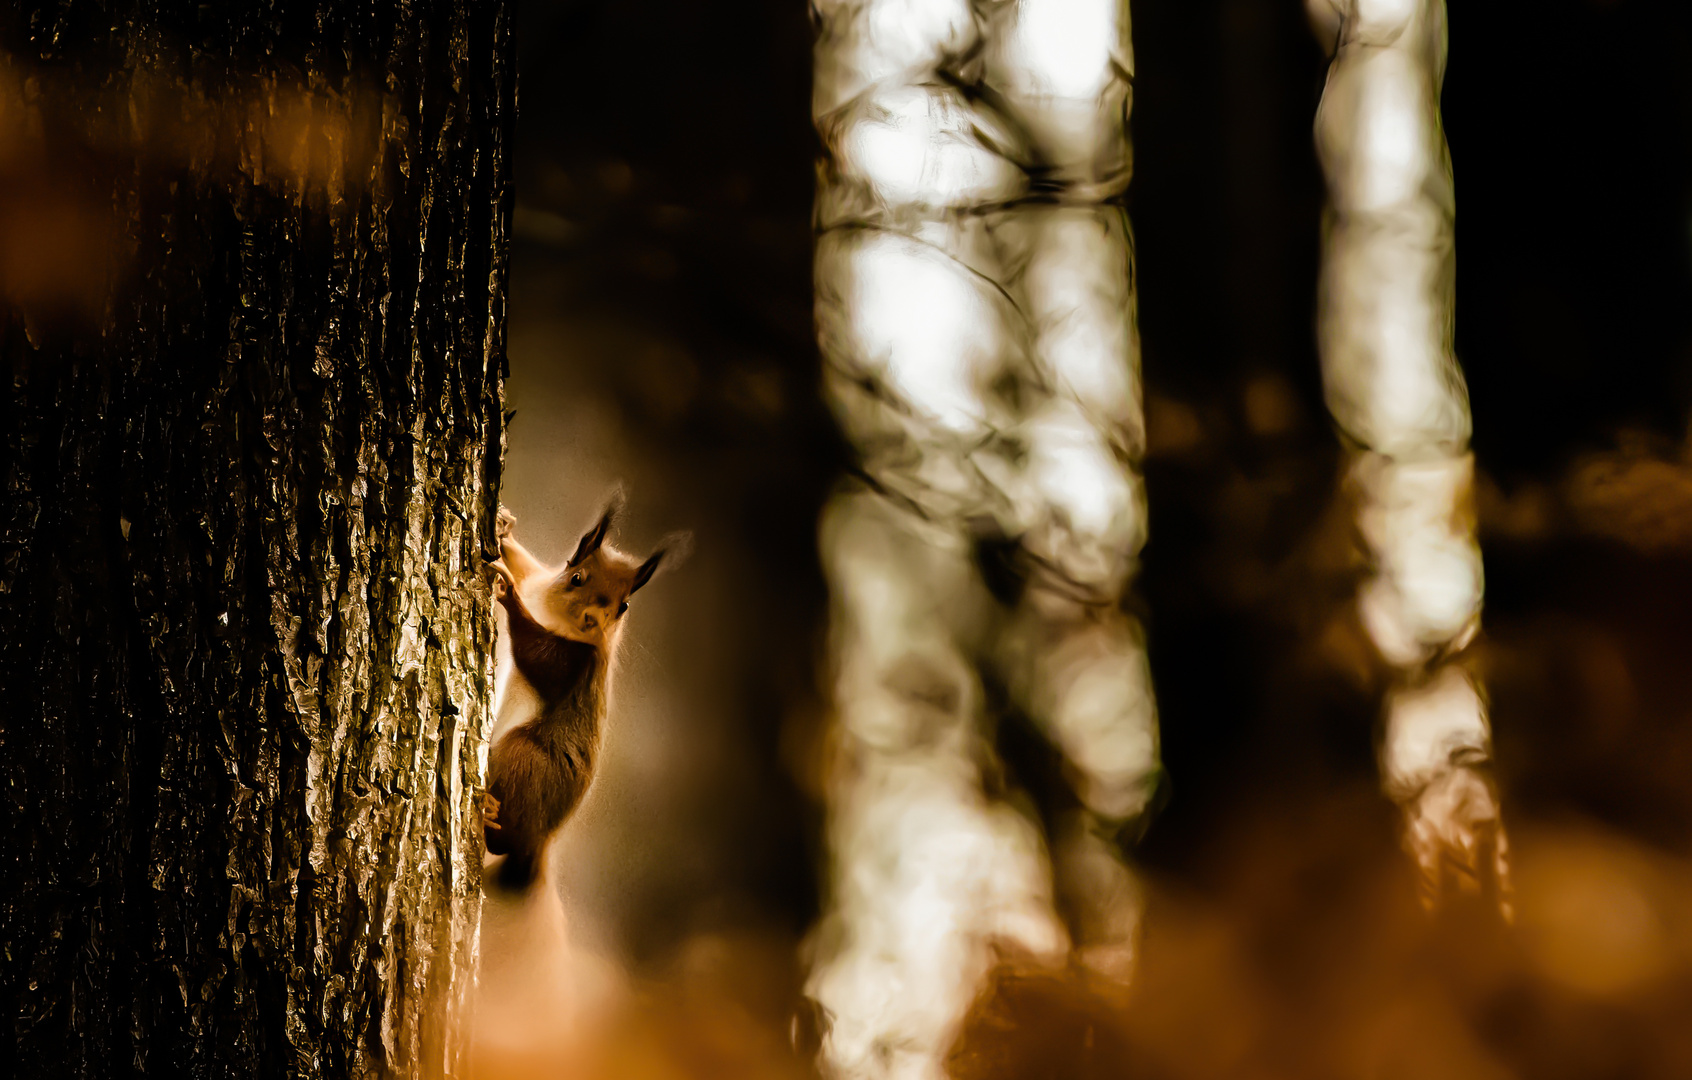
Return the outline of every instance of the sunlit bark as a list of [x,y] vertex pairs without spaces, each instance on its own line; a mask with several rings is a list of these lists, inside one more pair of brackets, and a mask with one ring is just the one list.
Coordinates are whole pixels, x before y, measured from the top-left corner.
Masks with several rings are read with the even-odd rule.
[[436,1076],[452,1072],[461,1051],[458,1010],[473,974],[482,854],[475,801],[490,713],[492,625],[482,554],[491,541],[500,453],[509,126],[515,101],[507,7],[499,3],[209,5],[155,0],[122,7],[65,0],[0,15],[0,347],[7,373],[0,515],[0,829],[7,858],[0,879],[0,980],[11,1033],[0,1053],[15,1076],[308,1077]]
[[1506,845],[1493,786],[1484,773],[1492,744],[1483,700],[1473,676],[1455,661],[1479,628],[1483,579],[1472,510],[1473,463],[1467,393],[1452,347],[1454,252],[1452,172],[1438,107],[1447,45],[1444,0],[1312,0],[1315,22],[1335,51],[1317,122],[1317,139],[1330,193],[1322,282],[1320,335],[1328,402],[1353,451],[1352,477],[1359,500],[1361,530],[1374,571],[1359,600],[1364,623],[1381,656],[1397,670],[1397,684],[1389,694],[1381,760],[1386,791],[1404,808],[1406,845],[1418,863],[1430,905],[1450,891],[1497,891],[1508,913]]
[[[1097,970],[1123,979],[1132,961],[1139,905],[1116,839],[1144,809],[1157,774],[1156,716],[1138,626],[1120,607],[1146,533],[1138,463],[1143,447],[1130,230],[1118,201],[1130,177],[1126,126],[1132,66],[1126,6],[1111,0],[862,0],[820,3],[814,112],[827,149],[818,196],[817,312],[829,400],[858,453],[863,477],[838,495],[825,516],[821,542],[833,589],[839,756],[830,804],[831,908],[818,932],[811,992],[832,1017],[823,1057],[838,1076],[933,1077],[995,949],[1058,963],[1074,949]],[[998,796],[992,726],[1023,716],[1061,753],[1074,790],[1040,825]]]

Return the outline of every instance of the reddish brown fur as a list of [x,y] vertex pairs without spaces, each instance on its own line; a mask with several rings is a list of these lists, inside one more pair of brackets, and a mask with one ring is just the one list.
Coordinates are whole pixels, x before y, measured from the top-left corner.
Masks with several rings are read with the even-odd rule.
[[495,596],[507,610],[514,674],[528,684],[539,704],[534,714],[511,726],[490,752],[485,833],[487,851],[507,857],[500,876],[509,885],[525,885],[536,876],[548,842],[579,803],[592,780],[606,708],[611,661],[630,596],[650,580],[666,553],[663,549],[641,562],[603,544],[618,506],[615,500],[592,531],[583,537],[570,561],[555,569],[543,566],[509,534],[515,519],[502,508],[500,518],[501,559],[493,564]]

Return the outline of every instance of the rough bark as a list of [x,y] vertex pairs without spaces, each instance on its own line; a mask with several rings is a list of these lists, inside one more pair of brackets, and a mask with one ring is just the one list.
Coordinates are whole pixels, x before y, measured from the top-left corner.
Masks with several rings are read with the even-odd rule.
[[492,624],[483,554],[491,542],[501,448],[510,125],[516,105],[508,4],[465,0],[198,4],[179,0],[59,0],[0,15],[0,350],[10,382],[0,402],[4,496],[0,509],[0,994],[11,1029],[1,1052],[20,1076],[318,1077],[443,1075],[455,1071],[459,1003],[473,976],[482,859],[476,806],[490,721]]

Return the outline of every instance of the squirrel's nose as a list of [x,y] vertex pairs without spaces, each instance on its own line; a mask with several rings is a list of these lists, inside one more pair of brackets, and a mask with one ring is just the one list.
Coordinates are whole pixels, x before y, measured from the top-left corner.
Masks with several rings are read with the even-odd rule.
[[597,615],[592,614],[583,614],[583,624],[585,629],[592,630],[597,628],[599,620]]

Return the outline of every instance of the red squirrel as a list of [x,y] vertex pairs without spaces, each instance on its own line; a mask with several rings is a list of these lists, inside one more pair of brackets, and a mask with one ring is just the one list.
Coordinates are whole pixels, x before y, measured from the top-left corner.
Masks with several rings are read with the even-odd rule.
[[496,531],[502,556],[492,563],[494,597],[507,611],[512,668],[519,683],[505,691],[524,691],[520,715],[494,743],[489,758],[487,795],[484,802],[484,839],[488,853],[507,856],[498,876],[507,887],[524,887],[539,875],[548,843],[579,803],[593,777],[606,712],[612,658],[631,596],[650,581],[663,561],[674,562],[685,537],[674,537],[642,562],[604,542],[623,501],[618,492],[567,562],[556,568],[545,567],[510,535],[516,519],[502,505]]

